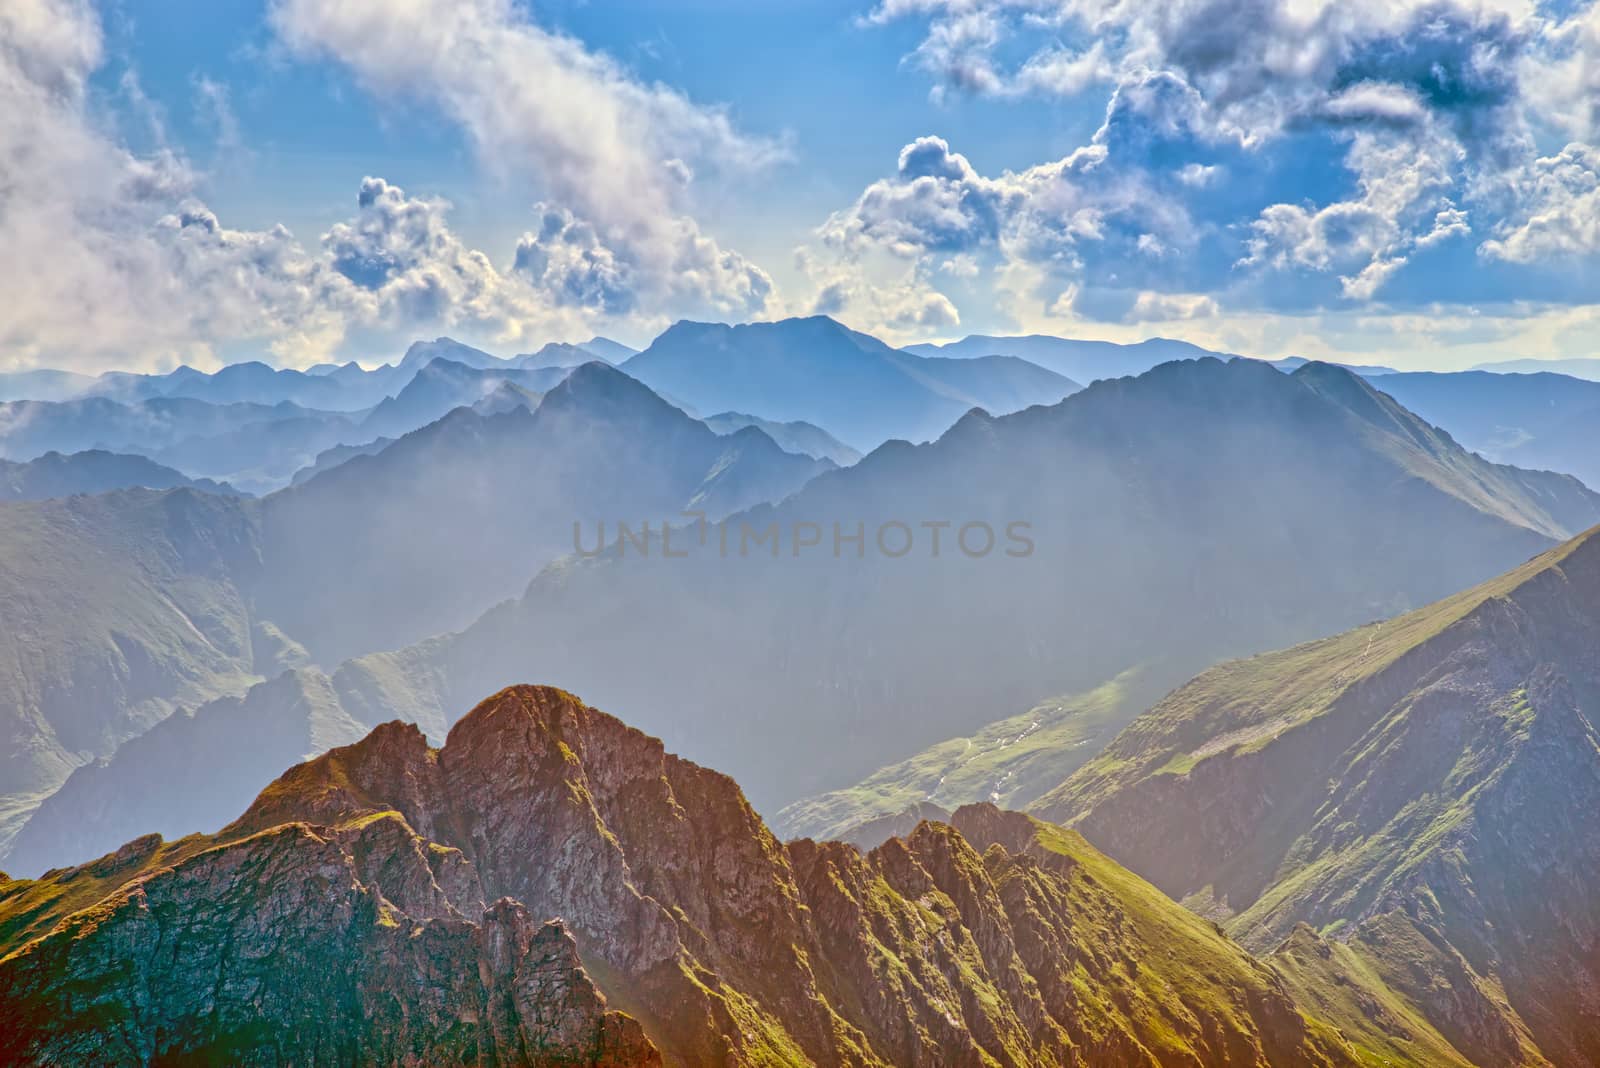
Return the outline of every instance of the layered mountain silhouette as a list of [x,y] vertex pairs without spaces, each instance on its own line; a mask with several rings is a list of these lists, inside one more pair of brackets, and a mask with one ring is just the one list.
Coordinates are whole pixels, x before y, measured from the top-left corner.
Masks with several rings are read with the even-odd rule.
[[[997,419],[973,413],[933,445],[883,447],[851,468],[821,474],[781,504],[739,513],[703,531],[681,519],[667,559],[656,522],[648,555],[630,546],[619,559],[614,521],[601,556],[563,559],[461,632],[335,664],[327,653],[358,635],[371,642],[408,619],[384,590],[410,590],[406,604],[469,609],[453,590],[471,588],[488,600],[523,580],[472,559],[401,556],[421,535],[384,542],[382,533],[427,516],[468,514],[478,497],[453,460],[407,516],[390,518],[384,503],[416,483],[402,442],[265,501],[267,560],[318,553],[303,584],[260,603],[264,616],[311,650],[350,719],[370,725],[400,715],[439,739],[471,696],[537,673],[633,707],[636,720],[699,756],[740,771],[764,811],[852,783],[932,746],[951,769],[949,742],[1062,694],[1092,695],[1163,653],[1180,670],[1142,699],[1060,703],[1092,714],[1093,731],[1072,735],[1080,721],[1064,714],[1057,740],[1094,741],[1061,760],[1029,745],[996,747],[978,775],[949,777],[974,793],[937,798],[947,808],[990,797],[999,777],[1029,785],[1001,797],[1020,805],[1050,788],[1185,674],[1215,661],[1396,614],[1481,580],[1600,520],[1600,499],[1569,477],[1497,467],[1472,455],[1348,372],[1316,364],[1288,376],[1256,361],[1170,363],[1139,378],[1103,382],[1057,405]],[[174,834],[217,827],[260,783],[241,759],[225,753],[176,788],[207,797],[219,780],[244,793],[232,808],[195,810],[177,825],[139,801],[157,784],[147,761],[117,758],[63,788],[39,843],[67,829],[106,850],[142,829]],[[495,474],[482,491],[514,521],[438,519],[441,537],[524,545],[543,519],[517,513]],[[619,412],[641,399],[691,443],[710,433],[616,371],[594,365],[593,377],[618,388]],[[814,829],[837,828],[902,810],[915,788],[859,792]],[[528,414],[484,420],[459,412],[420,437],[415,447],[527,425]],[[886,556],[876,532],[898,521],[920,542],[906,555]],[[966,523],[988,523],[994,548],[970,557],[958,538]],[[355,596],[384,605],[369,621],[335,619],[337,606]],[[499,446],[469,450],[474,457],[507,455],[505,478],[535,462]],[[95,800],[110,775],[127,804],[109,816]],[[652,460],[646,456],[586,477],[605,486]],[[557,435],[580,444],[578,425],[607,425],[602,405]],[[667,451],[721,458],[735,438]],[[1029,555],[1005,534],[1015,521],[1028,522]],[[536,415],[555,411],[552,402],[589,376],[575,376],[548,396]],[[680,486],[702,485],[707,466],[684,464]],[[947,522],[937,557],[925,522]],[[375,464],[397,481],[392,491],[361,469]],[[273,523],[308,539],[291,553]],[[834,553],[834,527],[863,539]],[[585,496],[600,517],[632,512]],[[685,505],[664,499],[656,516],[671,519]],[[796,554],[796,524],[817,541]],[[739,485],[733,465],[708,485]],[[982,530],[971,528],[965,544],[982,549]],[[549,537],[571,538],[570,519]],[[344,517],[322,531],[316,516]]]
[[577,524],[656,521],[692,508],[714,516],[789,495],[830,463],[785,452],[754,428],[723,438],[608,365],[593,363],[577,369],[531,410],[521,405],[491,415],[464,408],[372,455],[357,456],[288,490],[257,501],[224,500],[185,490],[11,504],[0,509],[0,593],[13,622],[0,637],[0,700],[8,743],[0,770],[0,835],[8,839],[25,812],[78,765],[102,757],[178,708],[190,710],[293,668],[406,644],[465,624],[527,583],[546,561],[572,550]]
[[[548,571],[517,601],[454,638],[401,653],[387,665],[392,706],[420,722],[471,701],[460,697],[537,669],[631,705],[643,724],[744,775],[761,806],[782,804],[823,785],[842,786],[886,762],[1054,694],[1083,691],[1145,660],[1153,649],[1203,662],[1403,611],[1493,574],[1597,520],[1596,497],[1572,479],[1494,467],[1471,455],[1345,371],[1315,366],[1288,377],[1256,362],[1169,364],[1139,379],[1108,382],[1055,406],[999,419],[971,415],[932,446],[882,448],[850,469],[824,475],[779,507],[734,518],[728,529],[736,548],[724,555],[712,544],[684,561],[600,558]],[[892,559],[876,545],[875,531],[894,521],[911,526],[922,547]],[[954,540],[967,523],[987,523],[997,538],[992,552],[971,558]],[[773,526],[792,535],[774,553],[741,545],[742,526],[759,533]],[[826,539],[816,551],[795,555],[792,534],[799,523],[816,524]],[[1028,522],[1032,554],[1005,556],[1007,525]],[[872,544],[832,551],[834,523],[845,533],[862,526]],[[937,558],[924,522],[950,522]],[[676,697],[661,701],[662,678]]]
[[1070,822],[1131,868],[1221,921],[1244,945],[1262,949],[1287,940],[1306,988],[1333,993],[1317,969],[1341,960],[1394,992],[1387,1003],[1437,1029],[1461,1061],[1483,1066],[1595,1064],[1600,1056],[1600,922],[1594,889],[1600,881],[1600,830],[1591,816],[1600,800],[1600,660],[1600,532],[1590,532],[1495,580],[1416,612],[1325,640],[1214,667],[1133,723],[1099,756],[1033,806],[1040,815]]
[[921,344],[909,346],[904,351],[921,356],[971,359],[997,355],[1014,357],[1048,369],[1080,383],[1141,374],[1163,363],[1179,360],[1226,356],[1180,340],[1157,338],[1131,344],[1079,339],[1069,339],[1046,335],[1006,336],[971,335],[959,341],[943,344]]
[[861,458],[861,453],[839,441],[823,429],[803,421],[781,423],[742,413],[726,412],[704,418],[706,425],[720,434],[731,434],[748,427],[756,427],[786,450],[828,460],[842,467],[851,465]]
[[360,445],[338,445],[317,454],[311,463],[295,472],[290,481],[290,485],[297,486],[325,471],[333,468],[356,456],[371,455],[381,451],[394,442],[393,438],[380,437]]
[[261,501],[263,552],[281,580],[262,583],[257,610],[305,645],[318,663],[332,664],[357,653],[393,647],[471,623],[484,609],[524,586],[546,561],[575,550],[575,525],[590,531],[599,523],[658,521],[695,508],[717,517],[762,501],[782,499],[831,464],[784,452],[757,430],[724,439],[619,371],[597,361],[574,370],[532,410],[522,405],[490,416],[462,408],[372,455],[354,457],[323,474]]
[[1600,359],[1590,358],[1548,359],[1526,358],[1486,363],[1477,366],[1472,370],[1501,374],[1528,374],[1551,373],[1571,376],[1592,381],[1600,381]]
[[626,372],[675,402],[686,404],[701,413],[750,412],[777,422],[804,421],[818,425],[855,449],[867,450],[889,439],[924,441],[939,435],[967,410],[977,406],[998,414],[1058,401],[1081,387],[1067,378],[1013,357],[954,360],[930,359],[897,350],[868,335],[852,331],[824,315],[810,318],[738,325],[681,322],[666,330],[647,349],[623,363]]
[[397,437],[436,421],[458,407],[469,407],[483,400],[504,384],[513,384],[539,396],[559,383],[571,369],[564,366],[533,368],[478,368],[437,356],[424,365],[399,392],[380,403],[361,421],[360,432],[366,438]]
[[1558,374],[1493,374],[1475,371],[1448,374],[1418,373],[1384,375],[1373,378],[1373,384],[1425,418],[1450,431],[1462,444],[1496,461],[1533,469],[1549,469],[1574,475],[1591,487],[1600,486],[1600,383]]
[[224,440],[243,431],[282,423],[313,424],[333,438],[354,425],[347,415],[312,411],[287,402],[271,405],[255,403],[217,404],[186,398],[161,398],[127,404],[101,396],[60,402],[21,400],[0,404],[0,455],[13,460],[28,460],[52,451],[67,453],[96,449],[158,457],[193,439]]
[[507,380],[538,394],[556,384],[565,372],[557,368],[531,369],[446,338],[412,344],[399,362],[368,370],[354,363],[307,372],[274,369],[257,361],[230,365],[208,374],[185,366],[164,375],[111,372],[95,378],[63,372],[21,372],[0,377],[0,455],[21,462],[52,451],[106,450],[143,455],[192,477],[225,480],[260,494],[281,487],[328,449],[365,446],[381,436],[395,437],[433,422],[455,407],[475,404]]
[[555,689],[516,686],[479,704],[435,751],[415,728],[395,722],[284,774],[223,832],[171,842],[147,835],[98,860],[32,881],[0,881],[0,1057],[9,1063],[115,1062],[296,1064],[345,1063],[853,1065],[1350,1066],[1377,1062],[1343,1035],[1339,1017],[1308,1013],[1287,990],[1284,976],[1095,851],[1081,836],[1018,814],[976,805],[863,853],[851,845],[774,839],[731,779],[666,753],[659,742]]
[[93,494],[134,487],[157,489],[187,487],[230,496],[238,494],[230,485],[206,479],[193,479],[142,456],[112,453],[101,449],[68,454],[50,452],[27,462],[0,461],[0,501],[37,500],[81,494]]
[[291,369],[277,369],[261,362],[251,361],[227,365],[210,374],[186,366],[161,375],[109,372],[91,381],[76,395],[91,395],[129,402],[166,398],[186,398],[218,404],[245,403],[292,403],[301,407],[330,410],[360,410],[382,398],[383,383],[376,377],[369,379],[314,374]]

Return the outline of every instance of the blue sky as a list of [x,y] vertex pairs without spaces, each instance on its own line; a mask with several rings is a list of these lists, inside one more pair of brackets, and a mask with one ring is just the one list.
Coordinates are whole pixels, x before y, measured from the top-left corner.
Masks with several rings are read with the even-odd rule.
[[8,0],[0,19],[0,157],[21,161],[0,193],[0,284],[19,297],[0,313],[0,366],[161,367],[263,357],[287,365],[393,358],[410,338],[448,333],[505,352],[601,332],[640,344],[675,318],[749,319],[824,312],[895,342],[1023,330],[1128,341],[1161,333],[1231,351],[1450,368],[1501,358],[1596,356],[1600,237],[1600,18],[1592,4],[1242,0],[816,0],[812,2],[409,0],[115,3]]

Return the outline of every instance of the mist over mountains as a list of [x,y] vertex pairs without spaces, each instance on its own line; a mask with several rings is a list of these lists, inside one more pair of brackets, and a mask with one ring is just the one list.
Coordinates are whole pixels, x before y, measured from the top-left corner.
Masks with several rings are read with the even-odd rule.
[[[205,917],[191,952],[231,982],[230,943],[269,959],[270,1005],[229,1002],[225,1013],[326,1013],[342,1023],[298,1052],[314,1059],[359,1046],[519,1063],[504,1038],[540,1018],[548,1050],[601,1049],[620,1063],[935,1061],[956,1049],[973,1063],[1583,1065],[1592,1056],[1594,836],[1558,805],[1586,795],[1600,667],[1592,656],[1593,390],[1565,375],[1429,374],[1216,356],[1164,339],[1135,346],[1011,337],[899,351],[823,317],[736,326],[680,322],[639,353],[598,339],[503,359],[446,338],[414,344],[395,365],[157,376],[8,376],[5,388],[45,393],[0,404],[0,605],[0,867],[0,1017],[15,1057],[66,1056],[135,1002],[186,1015],[204,994],[158,956],[176,928],[139,926],[145,902]],[[219,1022],[160,1038],[129,1017],[125,1033],[192,1056],[245,1055],[250,1034]],[[620,708],[651,739],[532,679]],[[350,976],[314,998],[295,979],[315,972]],[[745,793],[661,746],[735,774]],[[288,908],[299,926],[281,939],[266,918]],[[241,474],[247,497],[208,472]]]
[[700,509],[713,517],[792,492],[829,463],[787,453],[753,428],[723,438],[605,364],[581,366],[536,406],[486,415],[465,407],[374,455],[354,457],[316,478],[258,501],[203,499],[189,490],[42,501],[3,513],[6,597],[28,624],[3,638],[12,664],[6,708],[16,743],[1,781],[10,800],[53,788],[83,756],[105,756],[181,704],[195,705],[292,668],[400,645],[470,623],[478,614],[528,582],[545,562],[571,549],[574,523],[587,516]]
[[[1058,404],[999,418],[973,412],[931,445],[890,444],[842,471],[783,451],[753,427],[721,438],[618,370],[587,364],[535,407],[486,418],[464,409],[372,456],[360,456],[253,507],[264,578],[249,586],[251,611],[291,643],[271,664],[305,673],[280,716],[292,739],[304,738],[303,692],[325,693],[348,720],[370,726],[398,714],[442,738],[455,708],[516,678],[536,677],[629,703],[644,726],[740,773],[769,812],[1056,695],[1091,690],[1159,655],[1183,670],[1400,612],[1492,575],[1600,520],[1600,499],[1571,477],[1494,466],[1468,452],[1350,373],[1320,364],[1286,375],[1258,361],[1169,363],[1139,378],[1105,381]],[[110,848],[136,828],[174,834],[215,826],[227,808],[166,822],[182,805],[102,802],[159,792],[165,761],[127,754],[79,770],[41,810],[26,838],[41,864],[53,840]],[[195,773],[237,807],[260,782],[255,753],[237,753]],[[599,524],[654,528],[637,548],[585,558],[574,553],[575,526],[588,552]],[[210,712],[204,707],[167,728],[173,751],[190,751]],[[918,548],[890,556],[879,543],[884,524],[904,524]],[[995,548],[975,557],[960,540],[968,523],[988,525]],[[1123,702],[1100,723],[1104,743],[1145,706]],[[729,519],[703,542],[686,508]],[[1007,556],[1009,524],[1025,523],[1030,554]],[[678,558],[662,556],[661,523],[675,522]],[[835,555],[834,538],[860,527],[863,539]],[[925,522],[947,523],[937,557]],[[519,587],[522,595],[476,616]],[[780,540],[748,541],[774,527]],[[851,818],[885,814],[868,804]]]

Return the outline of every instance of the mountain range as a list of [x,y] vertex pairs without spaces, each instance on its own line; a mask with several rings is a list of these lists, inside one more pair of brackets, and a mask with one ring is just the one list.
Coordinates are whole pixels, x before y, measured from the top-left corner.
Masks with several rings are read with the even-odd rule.
[[575,370],[539,404],[487,415],[463,408],[377,453],[356,458],[256,502],[185,491],[120,493],[5,505],[0,512],[0,596],[17,622],[0,635],[0,699],[8,742],[0,762],[0,829],[8,839],[23,813],[85,761],[104,756],[179,708],[191,710],[285,671],[405,644],[468,623],[573,545],[575,524],[701,510],[713,516],[785,496],[831,464],[784,452],[757,429],[722,437],[607,365],[595,362]]
[[507,369],[474,367],[443,357],[436,357],[424,365],[399,392],[376,405],[360,422],[360,435],[364,440],[400,436],[439,420],[458,407],[470,407],[489,396],[503,384],[515,385],[539,397],[562,381],[571,370],[571,366]]
[[1449,374],[1427,373],[1389,374],[1372,377],[1372,383],[1427,420],[1447,429],[1463,444],[1496,461],[1533,469],[1547,469],[1572,474],[1591,486],[1600,486],[1600,382],[1551,373],[1490,374],[1484,370]]
[[859,460],[862,454],[839,441],[822,428],[803,421],[778,422],[743,413],[726,412],[706,417],[703,421],[719,434],[731,434],[748,427],[756,427],[787,451],[828,460],[841,467],[849,466]]
[[98,860],[32,881],[0,881],[0,1058],[13,1062],[809,1065],[1353,1066],[1379,1062],[1347,1037],[1341,1017],[1306,1011],[1278,971],[1105,858],[1078,834],[990,806],[972,806],[865,853],[842,843],[776,840],[729,778],[664,752],[661,743],[555,689],[516,686],[480,703],[434,751],[415,727],[394,723],[282,775],[221,833],[168,842],[149,834]]
[[368,369],[356,363],[320,365],[307,371],[274,368],[257,360],[225,365],[210,374],[185,365],[163,375],[111,371],[98,376],[51,370],[0,373],[0,400],[70,401],[95,397],[130,403],[166,398],[184,398],[222,405],[247,402],[271,405],[286,402],[303,408],[351,412],[366,410],[404,387],[427,363],[440,357],[478,369],[507,370],[575,366],[594,358],[618,364],[636,350],[599,336],[578,345],[551,343],[536,353],[503,359],[449,338],[415,342],[397,362]]
[[[1572,478],[1489,465],[1348,372],[1317,364],[1287,376],[1258,361],[1170,363],[1139,378],[1101,382],[1057,405],[998,418],[973,413],[933,444],[883,446],[851,468],[817,474],[812,461],[778,455],[753,470],[793,473],[761,495],[771,501],[704,530],[681,516],[714,466],[716,492],[739,484],[722,458],[741,436],[776,451],[754,428],[720,439],[617,371],[590,364],[534,411],[486,419],[464,411],[372,457],[359,457],[261,504],[267,568],[298,560],[294,583],[260,584],[254,610],[311,654],[277,660],[282,667],[324,666],[329,690],[352,721],[370,726],[398,714],[441,739],[454,709],[514,679],[539,675],[631,705],[640,724],[744,776],[763,811],[849,785],[931,746],[940,752],[889,789],[853,790],[810,829],[820,833],[896,812],[938,778],[972,793],[937,797],[949,808],[994,795],[1020,806],[1060,781],[1166,689],[1209,663],[1401,612],[1483,579],[1600,520],[1600,500]],[[261,784],[259,767],[244,754],[223,753],[172,789],[198,798],[183,821],[170,822],[181,803],[142,801],[162,789],[164,763],[131,753],[78,769],[37,817],[28,872],[119,843],[142,829],[172,834],[215,828]],[[533,477],[544,446],[520,454],[509,439],[567,442],[579,457],[614,453],[619,444],[590,448],[578,427],[602,427],[614,391],[621,438],[659,421],[639,456],[597,469],[572,461],[581,487],[540,493],[539,501],[587,501],[584,523],[652,520],[653,536],[644,546],[556,560],[516,597],[471,620],[507,588],[506,554],[545,538],[548,554],[569,553],[572,519],[541,504],[519,514],[503,480]],[[973,747],[956,740],[1029,708],[1061,711],[1031,743],[1011,744],[1029,725],[990,732],[983,762],[949,775]],[[924,540],[914,553],[889,557],[876,532],[898,521]],[[675,455],[695,458],[645,481],[677,488],[650,500],[626,481]],[[536,428],[593,385],[599,398],[545,440]],[[385,646],[387,634],[427,635],[446,610],[471,623],[458,633]],[[988,523],[994,551],[970,557],[958,540],[964,524]],[[863,528],[862,548],[832,553],[833,526]],[[1032,552],[1010,557],[1007,525],[1025,521]],[[923,521],[949,521],[936,557]],[[674,553],[662,556],[661,521],[675,520]],[[815,532],[818,548],[796,552],[795,531]],[[484,548],[468,559],[443,548],[464,541]],[[219,809],[200,802],[228,789],[235,803]],[[201,729],[202,708],[170,736]],[[304,715],[285,712],[294,746]],[[782,540],[747,543],[775,525]],[[351,618],[350,602],[383,609]]]
[[1544,359],[1525,358],[1505,361],[1491,362],[1478,365],[1473,370],[1504,374],[1524,374],[1553,373],[1600,382],[1600,359],[1592,358]]
[[534,406],[487,415],[463,408],[371,455],[354,457],[320,475],[260,501],[264,557],[282,579],[263,583],[256,597],[257,610],[304,644],[316,663],[331,664],[360,653],[391,648],[468,625],[489,606],[527,584],[543,564],[574,549],[574,524],[642,520],[698,508],[717,518],[760,501],[782,499],[832,464],[785,452],[756,429],[723,437],[671,406],[620,371],[594,361],[575,370]]
[[[395,364],[88,377],[55,371],[0,375],[0,538],[0,973],[0,1064],[1021,1065],[1580,1068],[1600,1063],[1600,720],[1600,496],[1592,491],[1600,383],[1553,373],[1402,374],[1383,367],[1216,357],[1190,345],[986,337],[901,351],[820,317],[738,326],[680,322],[640,353],[601,338],[502,358],[447,338],[414,343]],[[628,727],[571,694],[628,712]]]
[[95,494],[133,487],[160,489],[187,487],[230,496],[238,494],[230,485],[206,479],[192,479],[175,470],[138,455],[117,454],[101,450],[88,450],[67,455],[53,451],[26,462],[0,460],[0,501],[39,500],[83,494]]
[[909,346],[904,350],[918,356],[972,359],[999,355],[1021,359],[1053,371],[1076,382],[1089,383],[1104,379],[1139,375],[1165,362],[1212,357],[1228,358],[1228,354],[1215,352],[1187,342],[1164,338],[1154,338],[1128,345],[1096,340],[1068,339],[1045,335],[1003,337],[984,335],[971,335],[959,341],[942,344],[919,344]]
[[848,329],[829,317],[820,317],[738,325],[680,322],[669,329],[621,367],[668,399],[702,413],[751,412],[775,422],[803,421],[817,424],[853,448],[866,451],[892,438],[920,442],[938,436],[973,406],[998,414],[1058,401],[1081,388],[1076,382],[1015,357],[987,356],[973,360],[928,358],[893,348],[871,336]]

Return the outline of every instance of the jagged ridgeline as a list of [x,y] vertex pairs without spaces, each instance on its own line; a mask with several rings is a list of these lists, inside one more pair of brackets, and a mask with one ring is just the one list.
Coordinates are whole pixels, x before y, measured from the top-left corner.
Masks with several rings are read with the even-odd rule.
[[[433,750],[416,728],[396,722],[284,774],[223,832],[166,843],[153,834],[87,865],[0,885],[0,1059],[5,1064],[951,1065],[1306,1066],[1449,1063],[1361,1046],[1334,1003],[1309,1012],[1281,973],[1097,852],[1078,833],[988,806],[970,806],[865,853],[845,843],[778,842],[727,777],[665,753],[660,743],[556,689],[516,686],[481,703]],[[1321,966],[1339,983],[1338,959]]]

